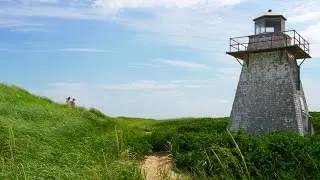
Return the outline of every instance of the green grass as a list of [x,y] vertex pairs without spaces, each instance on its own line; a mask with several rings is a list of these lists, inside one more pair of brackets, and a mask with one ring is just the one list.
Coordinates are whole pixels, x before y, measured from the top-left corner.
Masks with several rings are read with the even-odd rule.
[[313,137],[308,135],[303,137],[297,134],[285,133],[271,133],[264,136],[250,136],[244,132],[231,133],[226,130],[228,122],[228,118],[223,118],[213,119],[209,118],[191,119],[186,119],[163,122],[153,125],[153,132],[148,141],[153,145],[153,150],[169,150],[172,154],[174,158],[176,167],[192,174],[198,179],[320,179],[320,136],[319,131],[320,117],[320,113],[316,112],[312,112],[315,134]]
[[108,117],[96,109],[75,108],[55,103],[49,99],[33,95],[18,87],[0,84],[0,179],[131,179],[143,179],[139,166],[144,156],[153,151],[169,151],[173,154],[175,168],[191,176],[195,179],[320,179],[320,113],[312,112],[315,135],[302,137],[296,134],[280,133],[274,133],[256,137],[249,136],[245,132],[231,133],[226,130],[229,118],[184,118],[172,120],[158,120],[123,117]]
[[143,141],[143,131],[139,129],[132,131],[123,123],[130,124],[140,122],[134,119],[124,122],[116,118],[107,117],[95,109],[73,108],[66,106],[57,104],[48,99],[31,95],[30,93],[19,88],[12,86],[0,85],[0,175],[0,179],[142,179],[137,163],[141,155],[148,153],[150,149],[146,141]]

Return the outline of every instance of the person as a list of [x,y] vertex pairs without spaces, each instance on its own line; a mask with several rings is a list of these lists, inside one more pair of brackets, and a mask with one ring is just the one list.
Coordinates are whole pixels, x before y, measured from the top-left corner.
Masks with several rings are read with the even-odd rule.
[[71,106],[74,107],[75,105],[75,98],[73,98],[71,102]]
[[66,104],[70,104],[70,101],[71,97],[68,97],[66,100]]

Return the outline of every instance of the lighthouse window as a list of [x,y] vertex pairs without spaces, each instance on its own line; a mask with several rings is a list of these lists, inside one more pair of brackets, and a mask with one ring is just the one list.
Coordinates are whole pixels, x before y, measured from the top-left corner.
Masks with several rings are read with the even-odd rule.
[[261,32],[260,28],[257,24],[256,28],[255,33],[256,31],[256,34],[262,33]]
[[274,32],[274,27],[266,27],[266,32]]
[[266,32],[265,31],[265,29],[264,22],[262,21],[258,22],[255,24],[255,33],[258,34]]
[[281,31],[281,21],[277,19],[268,19],[265,21],[266,31],[267,32],[272,32]]

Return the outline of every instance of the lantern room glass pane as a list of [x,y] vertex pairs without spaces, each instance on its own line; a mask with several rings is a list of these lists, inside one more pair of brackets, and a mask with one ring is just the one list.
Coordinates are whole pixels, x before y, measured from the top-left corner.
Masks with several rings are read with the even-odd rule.
[[255,35],[256,34],[262,33],[261,32],[260,27],[256,25]]
[[281,31],[281,20],[279,19],[266,19],[265,22],[266,29],[268,29],[267,32],[276,32]]
[[260,22],[256,22],[255,25],[255,34],[265,33],[263,32],[265,32],[265,28],[264,23],[263,21],[258,21]]
[[273,27],[266,27],[266,32],[275,32],[275,28]]

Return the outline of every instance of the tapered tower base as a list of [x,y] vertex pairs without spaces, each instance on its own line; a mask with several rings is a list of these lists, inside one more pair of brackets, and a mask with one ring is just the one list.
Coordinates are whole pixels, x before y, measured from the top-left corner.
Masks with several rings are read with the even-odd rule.
[[300,78],[300,68],[297,64],[296,60],[285,50],[280,50],[276,51],[249,54],[248,59],[244,62],[233,105],[230,117],[230,122],[228,127],[230,131],[236,131],[240,129],[245,129],[250,134],[263,134],[267,132],[277,131],[288,132],[296,132],[302,134],[312,132],[311,120],[305,98]]

